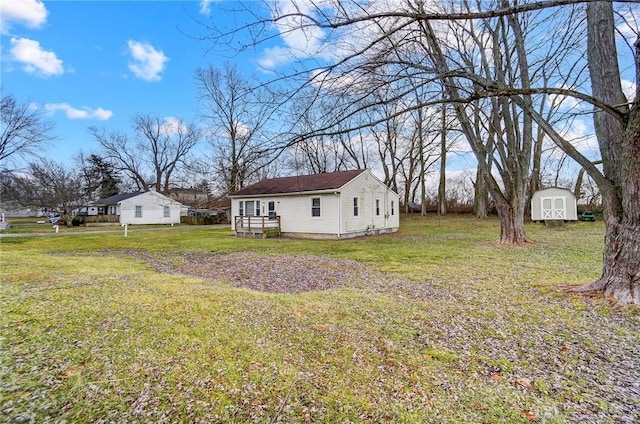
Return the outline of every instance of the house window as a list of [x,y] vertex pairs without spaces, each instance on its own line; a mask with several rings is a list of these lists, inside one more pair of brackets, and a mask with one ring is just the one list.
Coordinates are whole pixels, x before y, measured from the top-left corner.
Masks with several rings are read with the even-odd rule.
[[390,204],[391,214],[393,217],[395,214],[395,205],[393,199]]
[[163,209],[163,215],[165,218],[169,218],[170,216],[170,207],[168,206],[164,206]]
[[353,216],[355,217],[359,216],[359,199],[358,197],[354,197],[353,200]]
[[135,217],[138,218],[142,218],[142,206],[140,205],[136,205],[135,208]]
[[260,216],[260,201],[239,201],[239,212],[240,216]]
[[376,216],[380,216],[381,211],[380,206],[380,199],[375,199],[375,210]]
[[311,199],[311,216],[314,217],[321,217],[321,202],[320,197],[314,197],[312,198]]
[[244,201],[239,201],[239,216],[244,216]]

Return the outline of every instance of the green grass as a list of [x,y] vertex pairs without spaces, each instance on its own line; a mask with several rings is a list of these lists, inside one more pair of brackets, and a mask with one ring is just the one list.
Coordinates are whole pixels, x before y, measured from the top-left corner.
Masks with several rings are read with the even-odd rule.
[[[528,224],[526,233],[535,242],[519,248],[496,245],[499,225],[496,219],[405,217],[397,234],[338,241],[235,238],[226,228],[191,228],[184,226],[164,231],[138,231],[134,226],[129,233],[96,231],[0,239],[0,422],[406,422],[573,422],[584,416],[613,421],[621,414],[610,405],[607,370],[614,365],[601,349],[640,343],[638,313],[611,311],[604,300],[567,296],[559,287],[589,282],[600,276],[603,223],[576,223],[560,229]],[[228,283],[156,271],[132,253],[139,249],[161,256],[194,251],[223,253],[252,251],[270,255],[316,255],[357,260],[387,274],[389,286],[353,287],[295,295],[252,292],[234,287]],[[599,375],[584,370],[599,363]],[[526,377],[530,385],[515,382]]]

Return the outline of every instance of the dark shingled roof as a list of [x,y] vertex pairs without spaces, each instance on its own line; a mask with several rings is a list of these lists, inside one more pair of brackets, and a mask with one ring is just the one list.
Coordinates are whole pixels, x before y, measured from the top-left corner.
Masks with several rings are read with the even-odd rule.
[[116,204],[121,201],[144,193],[144,191],[137,191],[139,192],[134,192],[122,193],[102,199],[100,199],[94,202],[95,205],[111,205]]
[[266,179],[237,191],[231,194],[235,196],[262,195],[307,192],[338,189],[365,171],[363,168],[358,170],[342,171],[337,172],[298,176],[276,178],[272,179]]

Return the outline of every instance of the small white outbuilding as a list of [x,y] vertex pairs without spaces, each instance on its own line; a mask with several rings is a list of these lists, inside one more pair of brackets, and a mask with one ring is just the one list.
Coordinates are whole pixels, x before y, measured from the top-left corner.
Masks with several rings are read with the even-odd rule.
[[542,221],[556,220],[567,221],[574,221],[578,219],[577,212],[577,204],[575,195],[570,190],[557,187],[552,187],[540,190],[534,193],[531,202],[531,218],[533,222]]

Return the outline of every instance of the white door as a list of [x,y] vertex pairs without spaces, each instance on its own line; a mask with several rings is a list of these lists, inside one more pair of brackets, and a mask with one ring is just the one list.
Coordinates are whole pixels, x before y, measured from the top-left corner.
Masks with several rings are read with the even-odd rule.
[[562,196],[563,197],[544,197],[540,199],[541,203],[541,214],[542,220],[566,220],[566,197]]

